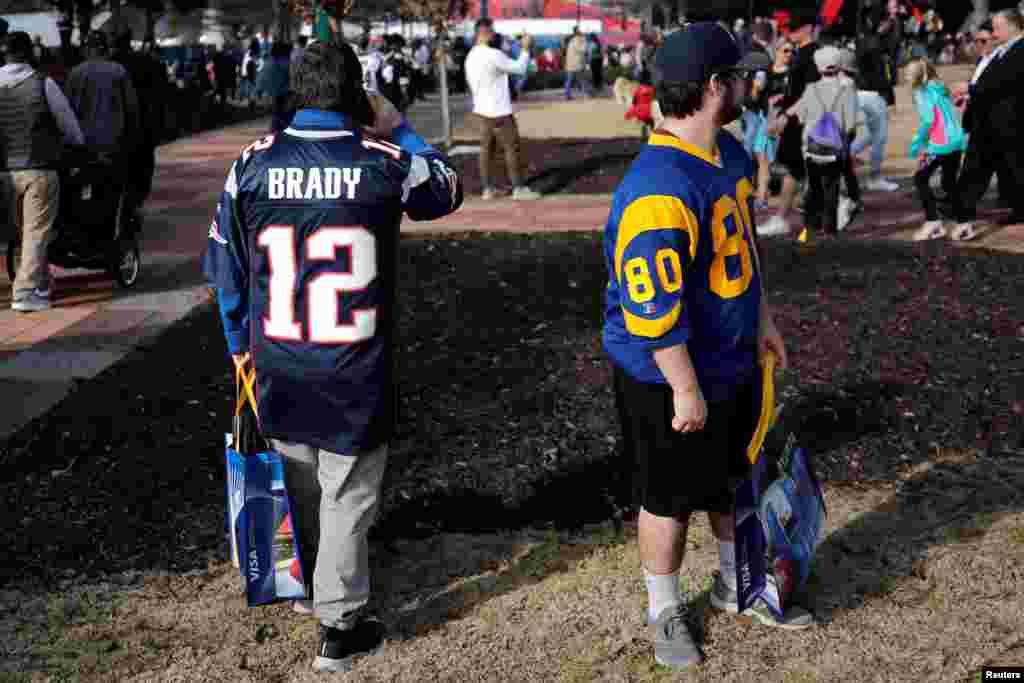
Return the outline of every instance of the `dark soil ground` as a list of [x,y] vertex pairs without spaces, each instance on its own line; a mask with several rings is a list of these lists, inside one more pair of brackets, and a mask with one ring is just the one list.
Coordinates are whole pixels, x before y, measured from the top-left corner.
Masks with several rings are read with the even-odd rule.
[[[640,137],[616,139],[551,139],[545,140],[523,139],[519,152],[525,168],[525,181],[534,189],[546,195],[557,193],[592,194],[613,193],[642,145]],[[467,196],[479,195],[481,188],[478,155],[460,155],[451,159],[458,172]],[[499,147],[492,155],[492,177],[496,187],[510,189],[503,153]],[[465,144],[479,144],[475,139]]]
[[[448,531],[478,531],[555,525],[566,529],[612,517],[629,484],[616,454],[618,432],[609,389],[609,369],[598,342],[605,274],[598,234],[497,236],[476,234],[402,241],[398,348],[401,412],[377,538],[382,542]],[[764,241],[767,280],[792,360],[784,391],[788,410],[826,480],[889,480],[938,449],[975,449],[992,459],[1024,456],[1024,329],[1020,315],[1024,283],[1024,258],[1001,253],[961,251],[944,244],[907,246],[836,240],[802,256],[788,243]],[[228,430],[233,379],[215,310],[208,305],[77,390],[49,413],[0,444],[2,516],[0,584],[41,580],[50,587],[67,577],[134,569],[193,570],[224,554],[224,432]]]

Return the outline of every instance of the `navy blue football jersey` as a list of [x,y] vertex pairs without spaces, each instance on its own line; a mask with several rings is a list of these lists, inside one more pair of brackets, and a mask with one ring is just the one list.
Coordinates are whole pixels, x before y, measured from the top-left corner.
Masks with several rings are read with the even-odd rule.
[[203,271],[216,289],[230,353],[251,352],[258,380],[258,418],[264,436],[310,445],[341,454],[376,447],[390,438],[394,419],[392,344],[398,239],[403,213],[415,220],[435,219],[455,211],[463,202],[459,179],[447,161],[404,125],[393,133],[394,143],[370,138],[338,114],[304,109],[297,114],[290,128],[249,145],[232,166],[210,230]]
[[605,233],[604,248],[609,275],[603,342],[613,360],[639,382],[667,383],[653,357],[654,350],[686,343],[703,394],[710,401],[730,399],[738,386],[753,378],[757,367],[756,348],[760,320],[761,288],[752,207],[754,164],[735,138],[723,130],[716,139],[717,153],[713,156],[666,133],[656,132],[635,160],[615,193]]

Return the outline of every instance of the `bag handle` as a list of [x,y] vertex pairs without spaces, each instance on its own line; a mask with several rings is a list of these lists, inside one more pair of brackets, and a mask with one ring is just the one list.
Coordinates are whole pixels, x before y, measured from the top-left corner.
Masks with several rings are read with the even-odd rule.
[[764,355],[762,359],[763,376],[761,410],[759,421],[756,429],[747,450],[747,457],[752,466],[757,462],[766,436],[775,420],[775,402],[774,373],[776,365],[776,358],[774,354],[769,352]]
[[254,413],[258,418],[258,412],[257,401],[254,393],[256,378],[255,368],[248,363],[244,363],[236,366],[236,400],[235,417],[241,416],[242,411],[246,403],[250,405]]
[[258,409],[254,391],[256,379],[255,368],[247,362],[236,365],[236,403],[233,424],[233,436],[236,449],[240,443],[241,417],[246,404],[250,406],[254,416],[258,417]]

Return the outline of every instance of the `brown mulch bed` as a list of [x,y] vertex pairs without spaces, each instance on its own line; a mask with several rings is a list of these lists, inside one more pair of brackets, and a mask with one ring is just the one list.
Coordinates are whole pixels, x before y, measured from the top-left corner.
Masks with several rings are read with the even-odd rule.
[[[520,154],[526,169],[526,181],[532,188],[545,194],[561,193],[594,194],[612,193],[615,189],[642,145],[640,137],[634,138],[608,139],[578,139],[522,140]],[[481,188],[478,154],[454,156],[451,161],[456,168],[468,195],[480,194]],[[506,170],[504,156],[499,147],[492,155],[492,176],[497,187],[511,190],[511,185]],[[467,140],[464,144],[479,144],[474,140]]]
[[[458,235],[442,239],[404,239],[400,254],[398,375],[401,387],[400,416],[377,538],[389,540],[446,531],[479,531],[553,525],[567,529],[610,518],[627,496],[628,482],[616,455],[618,433],[599,334],[606,277],[599,234],[525,236]],[[787,406],[825,478],[835,480],[891,479],[938,448],[975,449],[991,458],[1020,458],[1024,444],[1024,335],[1019,307],[1024,291],[1024,258],[1002,253],[960,251],[945,244],[905,246],[844,241],[822,244],[813,255],[799,255],[790,244],[765,240],[767,278],[793,362],[783,391]],[[64,577],[127,570],[204,568],[208,559],[224,555],[223,433],[228,429],[232,378],[216,311],[208,305],[68,396],[62,403],[0,444],[1,494],[6,503],[0,534],[5,554],[0,584],[32,578],[54,586]]]

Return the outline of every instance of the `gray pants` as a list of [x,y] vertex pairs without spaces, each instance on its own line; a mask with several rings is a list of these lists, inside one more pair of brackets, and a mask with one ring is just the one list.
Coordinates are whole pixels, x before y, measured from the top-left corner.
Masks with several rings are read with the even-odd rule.
[[[286,483],[295,508],[293,522],[302,550],[307,586],[312,588],[315,614],[323,625],[342,629],[350,628],[371,594],[368,549],[368,533],[376,515],[388,453],[387,445],[356,455],[340,455],[305,445],[274,441],[273,446],[284,458]],[[312,586],[308,574],[312,568]]]

